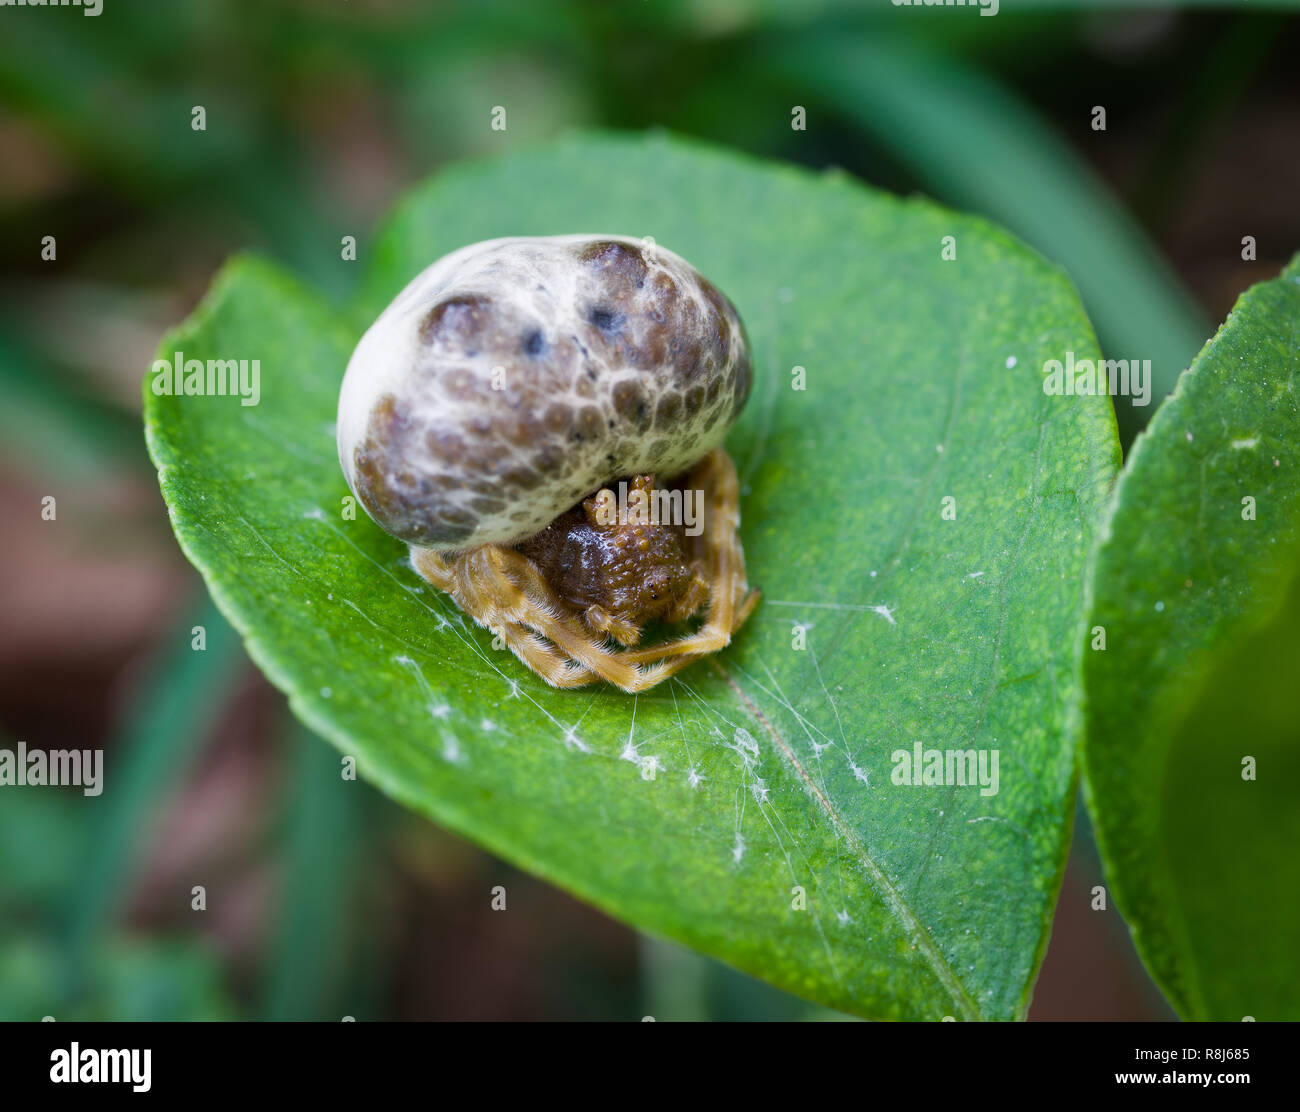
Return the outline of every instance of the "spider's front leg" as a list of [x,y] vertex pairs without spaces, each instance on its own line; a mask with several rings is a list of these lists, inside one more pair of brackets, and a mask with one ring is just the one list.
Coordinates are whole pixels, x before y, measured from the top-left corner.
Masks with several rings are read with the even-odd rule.
[[697,570],[689,586],[672,610],[665,615],[665,621],[672,623],[683,622],[690,618],[709,600],[709,586],[703,575]]
[[693,657],[717,651],[728,645],[732,634],[752,612],[759,599],[758,592],[748,592],[744,558],[737,536],[739,517],[739,485],[734,466],[724,450],[716,447],[689,476],[688,483],[697,484],[704,493],[706,509],[703,532],[697,543],[696,561],[707,590],[708,609],[705,622],[697,632],[663,644],[623,653],[624,659],[638,663],[646,663],[684,656]]
[[508,623],[494,631],[520,660],[552,686],[559,688],[581,687],[590,684],[598,677],[588,668],[577,664],[555,650],[551,644],[528,628],[516,623]]
[[629,692],[641,691],[656,682],[654,669],[639,669],[622,654],[611,652],[574,615],[570,607],[556,596],[532,562],[514,550],[486,545],[484,563],[487,573],[483,578],[492,581],[497,593],[512,600],[509,615],[511,619],[532,629],[550,641],[575,664]]
[[584,611],[584,619],[589,627],[597,632],[610,635],[620,644],[626,647],[634,646],[639,642],[642,632],[641,627],[628,620],[620,618],[599,605],[592,605]]
[[494,637],[498,637],[525,664],[555,687],[573,687],[591,683],[595,677],[587,669],[573,666],[570,660],[519,620],[524,601],[522,594],[498,574],[483,548],[448,559],[430,550],[412,547],[412,562],[418,572],[437,587],[449,593],[459,608]]

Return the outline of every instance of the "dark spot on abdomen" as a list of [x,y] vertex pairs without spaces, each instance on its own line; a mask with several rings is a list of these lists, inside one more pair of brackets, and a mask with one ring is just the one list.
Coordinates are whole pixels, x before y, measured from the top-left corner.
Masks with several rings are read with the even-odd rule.
[[440,302],[432,308],[421,323],[419,333],[421,342],[427,345],[435,339],[446,339],[454,337],[462,341],[482,333],[493,325],[493,306],[490,298],[481,294],[465,294],[449,298]]
[[640,432],[648,428],[652,418],[649,404],[644,391],[635,381],[625,380],[616,384],[612,393],[612,399],[615,411],[625,421],[632,422]]
[[588,311],[586,320],[604,333],[614,333],[620,330],[625,320],[625,315],[607,306],[595,306]]
[[599,272],[606,281],[639,288],[643,286],[648,270],[644,256],[638,247],[613,241],[598,241],[586,246],[579,255],[580,260],[589,268]]
[[570,439],[576,443],[595,440],[601,435],[605,427],[604,420],[599,409],[593,406],[585,406],[577,413],[575,421],[570,431]]

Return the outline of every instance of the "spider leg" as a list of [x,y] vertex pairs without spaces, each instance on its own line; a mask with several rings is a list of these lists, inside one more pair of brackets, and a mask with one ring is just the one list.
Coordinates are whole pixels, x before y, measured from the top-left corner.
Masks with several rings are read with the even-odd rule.
[[625,647],[633,646],[640,640],[641,628],[629,621],[619,618],[599,605],[594,605],[587,608],[584,614],[584,619],[588,626],[598,632],[608,634]]
[[434,550],[412,544],[410,548],[411,562],[417,573],[438,589],[448,593],[455,593],[455,575],[450,565]]
[[[739,520],[739,485],[734,466],[722,448],[715,448],[696,468],[688,479],[688,484],[697,484],[704,491],[707,507],[703,532],[697,540],[698,559],[703,565],[704,578],[709,587],[709,607],[705,622],[698,631],[669,642],[623,653],[623,659],[636,663],[661,662],[681,656],[693,657],[717,651],[728,644],[732,634],[752,612],[760,596],[758,592],[748,592],[743,552],[736,537]],[[673,660],[672,672],[683,666]]]
[[684,620],[708,599],[707,620],[697,632],[660,646],[614,651],[594,640],[592,632],[609,634],[626,646],[635,645],[641,630],[596,606],[585,612],[586,626],[553,592],[532,562],[510,549],[489,544],[449,559],[431,550],[412,545],[412,565],[428,582],[450,594],[460,609],[501,639],[524,664],[555,687],[578,687],[603,679],[629,693],[645,691],[699,658],[728,644],[731,634],[751,613],[760,595],[747,591],[743,553],[736,538],[739,490],[733,464],[721,449],[715,449],[693,472],[689,481],[699,485],[706,497],[705,529],[695,544],[694,562],[702,572],[671,616],[671,620]]
[[513,615],[520,605],[517,589],[480,556],[481,550],[460,555],[449,560],[430,549],[412,546],[412,563],[418,573],[436,587],[450,594],[460,609],[495,636],[499,636],[517,657],[532,670],[556,687],[575,687],[591,683],[596,678],[587,668],[574,666],[570,660]]
[[677,604],[664,617],[664,621],[672,623],[685,621],[698,611],[709,598],[709,587],[704,578],[697,571],[690,585]]
[[449,593],[463,611],[506,643],[521,661],[554,687],[581,687],[602,678],[630,693],[649,689],[668,674],[663,665],[639,668],[595,642],[555,596],[531,562],[511,550],[488,545],[448,560],[428,549],[412,547],[413,565],[424,578]]
[[591,684],[597,677],[585,666],[575,666],[571,660],[558,652],[543,638],[524,625],[513,623],[496,631],[519,659],[548,683],[557,688],[579,687]]
[[576,664],[630,693],[646,690],[663,678],[657,666],[641,669],[628,660],[626,653],[610,651],[595,641],[556,597],[531,561],[512,550],[491,546],[484,546],[485,559],[513,589],[517,599],[510,612],[511,619],[530,627],[549,640]]

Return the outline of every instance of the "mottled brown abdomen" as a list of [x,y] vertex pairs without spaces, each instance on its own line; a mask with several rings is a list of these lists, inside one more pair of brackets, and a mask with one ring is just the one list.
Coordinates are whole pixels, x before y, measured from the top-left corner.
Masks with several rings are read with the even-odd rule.
[[488,543],[513,544],[533,534],[585,495],[623,474],[680,474],[719,444],[750,393],[752,370],[747,337],[736,310],[717,288],[672,251],[623,236],[561,236],[487,241],[448,255],[424,272],[394,301],[356,347],[340,395],[338,437],[341,462],[352,490],[381,528],[408,542],[448,553]]

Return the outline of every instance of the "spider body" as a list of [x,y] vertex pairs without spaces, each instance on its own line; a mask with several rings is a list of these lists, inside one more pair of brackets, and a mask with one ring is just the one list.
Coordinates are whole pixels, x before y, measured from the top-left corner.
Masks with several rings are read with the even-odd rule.
[[[636,644],[647,621],[682,622],[695,613],[707,598],[708,587],[683,550],[687,540],[683,525],[653,520],[649,513],[618,511],[612,492],[607,487],[556,519],[541,532],[514,547],[533,563],[560,599],[581,613],[591,629],[608,633],[625,646]],[[653,476],[638,476],[631,482],[632,491],[654,492]]]
[[[752,369],[747,337],[734,307],[717,289],[674,253],[624,236],[561,236],[486,241],[445,256],[413,281],[369,329],[352,357],[341,389],[338,428],[340,459],[350,487],[378,525],[410,545],[413,567],[478,622],[496,632],[523,662],[555,686],[569,687],[605,679],[628,691],[644,690],[697,658],[725,646],[758,599],[746,585],[735,470],[719,443],[749,395]],[[661,644],[639,647],[647,623],[682,624],[704,611],[699,627]],[[659,495],[671,512],[666,520],[645,510]],[[610,487],[620,479],[630,498],[623,506]],[[690,504],[699,511],[689,523],[680,512]],[[656,488],[654,475],[674,477]]]

